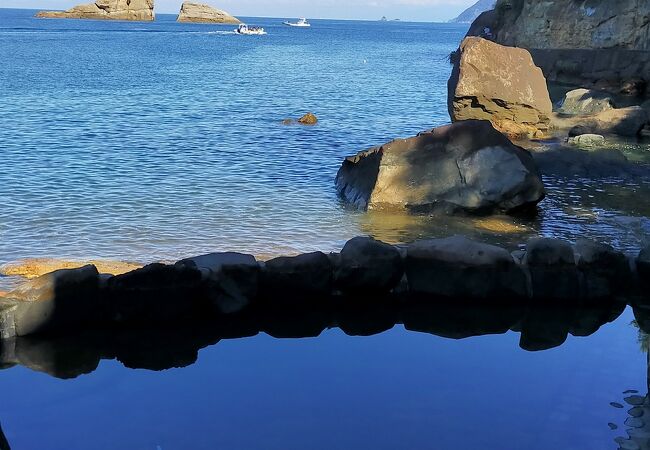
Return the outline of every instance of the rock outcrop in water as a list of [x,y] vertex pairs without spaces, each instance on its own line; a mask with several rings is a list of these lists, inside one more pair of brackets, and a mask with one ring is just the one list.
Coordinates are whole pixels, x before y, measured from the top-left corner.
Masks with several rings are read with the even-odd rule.
[[448,101],[449,113],[453,121],[459,121],[472,119],[488,120],[500,131],[513,138],[523,138],[540,137],[548,131],[552,112],[552,105],[545,79],[542,72],[534,63],[529,53],[524,49],[505,47],[479,37],[469,37],[463,41],[458,52],[454,56],[454,67],[448,83]]
[[650,0],[591,0],[587,1],[563,0],[553,0],[541,2],[536,0],[499,0],[494,10],[482,14],[471,27],[468,35],[483,36],[486,29],[490,29],[490,37],[500,44],[525,48],[530,50],[537,65],[541,67],[549,80],[569,83],[585,87],[597,85],[619,93],[630,80],[638,79],[647,82],[650,78]]
[[360,153],[345,160],[337,175],[336,182],[337,190],[346,201],[360,208],[404,208],[410,210],[431,210],[438,209],[448,212],[491,213],[497,211],[509,211],[528,206],[534,206],[544,198],[545,193],[540,174],[530,154],[525,150],[511,143],[505,136],[494,129],[489,122],[468,120],[456,123],[421,133],[415,137],[396,140]]
[[234,24],[238,24],[242,22],[225,11],[218,9],[206,4],[191,2],[184,2],[181,7],[180,12],[177,18],[177,22],[194,23],[211,23]]
[[66,11],[42,11],[37,13],[36,17],[43,18],[85,19],[115,20],[138,21],[150,21],[154,20],[154,0],[96,0],[95,3],[85,4],[76,6]]

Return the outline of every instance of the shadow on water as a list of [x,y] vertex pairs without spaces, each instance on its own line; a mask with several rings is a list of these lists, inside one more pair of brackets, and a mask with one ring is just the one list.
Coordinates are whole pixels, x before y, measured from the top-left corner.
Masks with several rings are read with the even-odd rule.
[[503,304],[499,306],[464,302],[411,298],[400,298],[356,300],[342,298],[314,303],[304,306],[269,307],[261,306],[244,313],[172,329],[168,327],[128,328],[106,330],[96,329],[82,331],[71,336],[53,335],[43,336],[35,335],[4,340],[0,344],[0,367],[6,369],[19,365],[63,379],[69,379],[95,371],[102,359],[116,359],[127,368],[157,370],[186,367],[195,363],[200,349],[214,345],[224,339],[239,339],[254,336],[262,332],[279,339],[315,338],[328,328],[338,328],[350,336],[368,336],[384,332],[402,324],[405,329],[449,339],[459,339],[494,334],[504,334],[510,331],[520,332],[520,347],[527,351],[545,350],[562,345],[569,335],[588,336],[596,332],[601,326],[618,318],[625,308],[625,304],[614,301],[592,305],[548,305]]

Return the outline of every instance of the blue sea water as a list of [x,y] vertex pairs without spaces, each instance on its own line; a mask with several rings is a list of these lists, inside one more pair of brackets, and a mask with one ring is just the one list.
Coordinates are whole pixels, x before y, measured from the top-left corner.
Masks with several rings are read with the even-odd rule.
[[[34,11],[0,9],[0,260],[0,264],[28,257],[50,257],[85,260],[101,258],[141,262],[168,261],[209,251],[236,250],[267,256],[311,250],[336,251],[353,235],[368,234],[393,243],[460,232],[499,243],[515,245],[539,234],[566,238],[593,237],[629,251],[637,251],[649,229],[650,205],[638,201],[638,185],[588,180],[547,180],[550,194],[534,220],[499,218],[503,223],[517,226],[514,235],[465,218],[457,219],[352,210],[339,202],[333,182],[343,157],[397,137],[405,137],[449,121],[446,106],[446,82],[451,70],[447,58],[465,34],[467,25],[389,22],[314,21],[312,29],[283,28],[281,19],[245,19],[268,30],[267,36],[237,36],[228,25],[176,24],[173,16],[159,15],[154,23],[139,23],[34,19]],[[284,118],[297,118],[311,110],[321,119],[316,127],[282,125]]]
[[[537,219],[497,218],[524,230],[516,233],[494,232],[481,221],[350,210],[339,202],[332,183],[342,158],[370,146],[446,123],[446,82],[450,69],[446,58],[467,31],[464,25],[409,23],[313,21],[312,30],[284,29],[280,19],[245,19],[268,30],[265,37],[235,36],[229,26],[176,24],[172,16],[159,15],[154,23],[132,23],[33,19],[33,10],[0,10],[0,263],[36,256],[85,259],[168,260],[213,250],[234,249],[262,254],[337,249],[351,236],[368,233],[394,243],[460,231],[510,245],[536,234],[564,237],[590,236],[630,251],[638,249],[649,229],[650,206],[641,185],[618,180],[546,179],[550,191]],[[21,340],[19,365],[0,372],[0,424],[13,449],[282,449],[590,449],[616,449],[614,438],[625,434],[628,409],[617,408],[630,388],[645,396],[648,365],[629,311],[588,338],[571,336],[559,346],[570,325],[561,325],[558,346],[538,353],[519,349],[517,331],[458,340],[409,331],[399,324],[384,333],[366,337],[348,336],[336,328],[325,330],[319,338],[276,339],[267,334],[222,341],[199,352],[196,364],[153,373],[132,362],[106,357],[94,371],[92,353],[60,342]],[[321,120],[316,127],[285,126],[280,121],[312,110]],[[543,345],[556,340],[554,317],[547,317],[537,329]],[[71,380],[50,377],[91,360],[87,373]],[[465,320],[439,320],[442,329],[465,332]],[[162,348],[145,344],[141,358],[148,362]],[[644,160],[644,150],[632,145],[627,154]],[[12,360],[8,345],[0,344],[2,361]],[[578,313],[572,326],[590,328]],[[141,349],[139,340],[125,344]]]

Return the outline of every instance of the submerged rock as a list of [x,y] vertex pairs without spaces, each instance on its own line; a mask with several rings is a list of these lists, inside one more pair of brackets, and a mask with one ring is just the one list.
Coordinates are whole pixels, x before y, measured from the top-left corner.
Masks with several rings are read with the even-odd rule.
[[448,83],[448,103],[449,113],[453,121],[474,119],[491,121],[495,128],[513,138],[539,137],[549,130],[552,105],[544,76],[541,70],[535,65],[529,52],[525,49],[505,47],[482,38],[468,37],[462,42],[458,53],[455,57],[453,71]]
[[43,18],[88,19],[115,20],[138,21],[154,21],[154,0],[96,0],[95,3],[85,4],[76,6],[66,11],[42,11],[37,13],[36,17]]
[[605,140],[604,136],[595,134],[583,134],[578,136],[570,137],[568,140],[569,143],[579,146],[590,147],[601,146],[605,144]]
[[576,89],[567,93],[563,102],[560,112],[564,114],[577,115],[589,115],[601,113],[615,108],[613,98],[609,95],[602,92],[586,89]]
[[360,153],[345,160],[336,177],[337,190],[345,200],[362,209],[392,207],[420,210],[442,209],[448,212],[467,212],[490,213],[497,211],[511,211],[522,207],[533,206],[543,199],[545,193],[540,174],[529,152],[513,144],[486,121],[462,121],[421,133],[415,137],[396,140]]
[[178,22],[193,23],[212,23],[235,24],[241,23],[242,22],[225,11],[218,9],[206,4],[191,2],[184,2],[181,7],[177,20]]

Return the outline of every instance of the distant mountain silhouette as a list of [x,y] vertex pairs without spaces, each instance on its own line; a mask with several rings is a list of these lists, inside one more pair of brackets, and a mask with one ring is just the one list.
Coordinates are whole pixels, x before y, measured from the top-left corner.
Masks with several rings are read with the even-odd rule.
[[496,3],[496,0],[479,0],[473,5],[468,8],[464,11],[457,17],[454,19],[450,20],[450,22],[455,23],[471,23],[482,13],[491,9],[493,9]]

